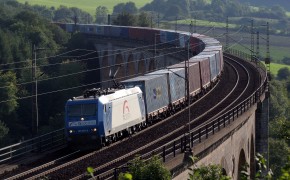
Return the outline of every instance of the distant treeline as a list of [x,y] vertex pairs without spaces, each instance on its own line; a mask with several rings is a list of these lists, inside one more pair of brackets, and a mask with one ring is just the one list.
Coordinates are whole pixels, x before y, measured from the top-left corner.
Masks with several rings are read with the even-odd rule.
[[269,7],[277,5],[279,5],[285,8],[285,10],[290,11],[290,4],[289,0],[274,0],[276,1],[270,0],[239,0],[239,2],[244,3],[249,3],[250,5],[259,6],[264,6]]

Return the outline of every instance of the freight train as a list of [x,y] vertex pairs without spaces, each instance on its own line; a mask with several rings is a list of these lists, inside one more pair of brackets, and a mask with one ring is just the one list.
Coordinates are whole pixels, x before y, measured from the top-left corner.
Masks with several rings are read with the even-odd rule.
[[188,78],[190,98],[191,100],[195,99],[206,92],[217,82],[223,71],[224,64],[221,44],[213,38],[204,35],[149,28],[130,27],[103,25],[82,25],[66,24],[63,28],[70,32],[79,31],[83,33],[106,37],[119,38],[136,41],[141,41],[148,44],[161,43],[167,43],[179,47],[186,48],[196,55],[189,58],[185,69],[185,61],[167,67],[163,69],[125,80],[120,82],[123,88],[119,89],[92,89],[88,90],[81,96],[69,99],[66,104],[65,109],[65,128],[67,141],[72,144],[87,141],[91,141],[98,145],[106,145],[128,135],[141,130],[154,122],[167,117],[186,106],[186,69],[188,69]]

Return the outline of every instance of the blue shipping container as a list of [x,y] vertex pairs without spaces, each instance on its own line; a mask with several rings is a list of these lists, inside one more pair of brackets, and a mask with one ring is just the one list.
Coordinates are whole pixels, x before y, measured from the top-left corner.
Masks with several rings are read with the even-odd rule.
[[160,75],[165,76],[169,85],[168,89],[169,95],[169,102],[172,103],[182,98],[184,98],[185,94],[185,73],[184,68],[179,68],[175,69],[166,69],[153,72],[148,74],[149,75]]
[[148,75],[146,76],[141,76],[126,80],[121,82],[121,84],[122,84],[127,88],[138,86],[142,91],[144,95],[145,106],[146,110],[146,114],[149,114],[155,111],[164,107],[167,107],[169,103],[168,91],[167,87],[168,87],[166,76]]
[[111,26],[111,36],[114,37],[120,37],[121,32],[121,28],[117,26]]

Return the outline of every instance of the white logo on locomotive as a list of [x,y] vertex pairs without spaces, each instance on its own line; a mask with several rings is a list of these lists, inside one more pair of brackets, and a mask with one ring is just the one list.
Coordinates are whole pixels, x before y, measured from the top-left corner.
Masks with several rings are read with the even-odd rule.
[[129,104],[127,100],[125,100],[123,104],[123,119],[124,121],[129,120],[131,115],[130,116],[130,111]]

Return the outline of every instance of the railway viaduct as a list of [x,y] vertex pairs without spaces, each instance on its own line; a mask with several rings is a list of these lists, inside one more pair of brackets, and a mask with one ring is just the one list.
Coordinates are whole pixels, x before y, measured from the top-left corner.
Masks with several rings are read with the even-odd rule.
[[[191,148],[191,154],[186,151],[165,162],[166,167],[172,171],[176,180],[183,179],[187,179],[189,171],[187,169],[188,154],[199,157],[197,166],[202,165],[217,164],[221,165],[223,169],[223,173],[229,176],[233,179],[240,179],[239,175],[245,164],[249,164],[248,171],[252,178],[256,170],[255,163],[255,155],[257,151],[265,156],[264,157],[268,158],[268,146],[267,142],[268,130],[268,107],[269,103],[268,96],[268,92],[262,92],[252,105],[244,105],[244,110],[241,108],[234,119],[232,123],[208,138],[207,137],[199,143],[198,143]],[[131,48],[140,46],[140,44],[132,42],[127,43],[111,40],[98,39],[95,44],[95,48],[100,56],[100,67],[108,67],[103,69],[100,74],[102,81],[107,80],[110,69],[115,65],[115,70],[118,65],[119,67],[117,78],[122,79],[123,76],[130,76],[139,73],[144,73],[155,69],[159,69],[184,60],[184,54],[171,54],[167,55],[168,52],[156,50],[151,48],[146,51],[137,51]],[[246,59],[249,58],[241,53],[228,50],[229,54]],[[260,82],[265,80],[266,75],[264,71],[261,71]],[[160,63],[154,61],[155,57]],[[105,88],[108,84],[102,84]],[[90,36],[90,40],[95,39]]]
[[[246,163],[250,165],[247,169],[252,178],[255,172],[255,154],[258,152],[262,154],[268,159],[268,118],[269,94],[267,84],[267,76],[266,71],[255,66],[259,71],[259,77],[252,77],[260,79],[259,88],[241,103],[222,115],[207,124],[204,124],[199,127],[192,127],[190,134],[185,135],[176,141],[170,144],[170,148],[161,147],[157,153],[162,156],[166,167],[172,172],[173,178],[177,180],[188,178],[188,172],[187,168],[192,165],[189,159],[190,154],[199,158],[195,165],[221,164],[224,173],[234,179],[240,179],[239,174]],[[97,72],[97,81],[102,82],[101,87],[111,87],[111,80],[109,76],[110,71],[114,73],[118,71],[116,79],[120,81],[125,77],[129,78],[171,65],[185,60],[189,55],[185,48],[163,45],[161,46],[156,44],[149,46],[143,42],[129,41],[124,41],[119,39],[104,37],[97,35],[87,34],[86,41],[97,54],[93,59],[100,63],[97,68],[102,69]],[[251,59],[248,55],[234,50],[229,49],[224,53],[224,57],[231,57],[247,63],[251,63],[244,61]],[[11,150],[4,155],[12,154]],[[142,50],[137,48],[142,46]],[[4,149],[9,149],[13,146]]]

